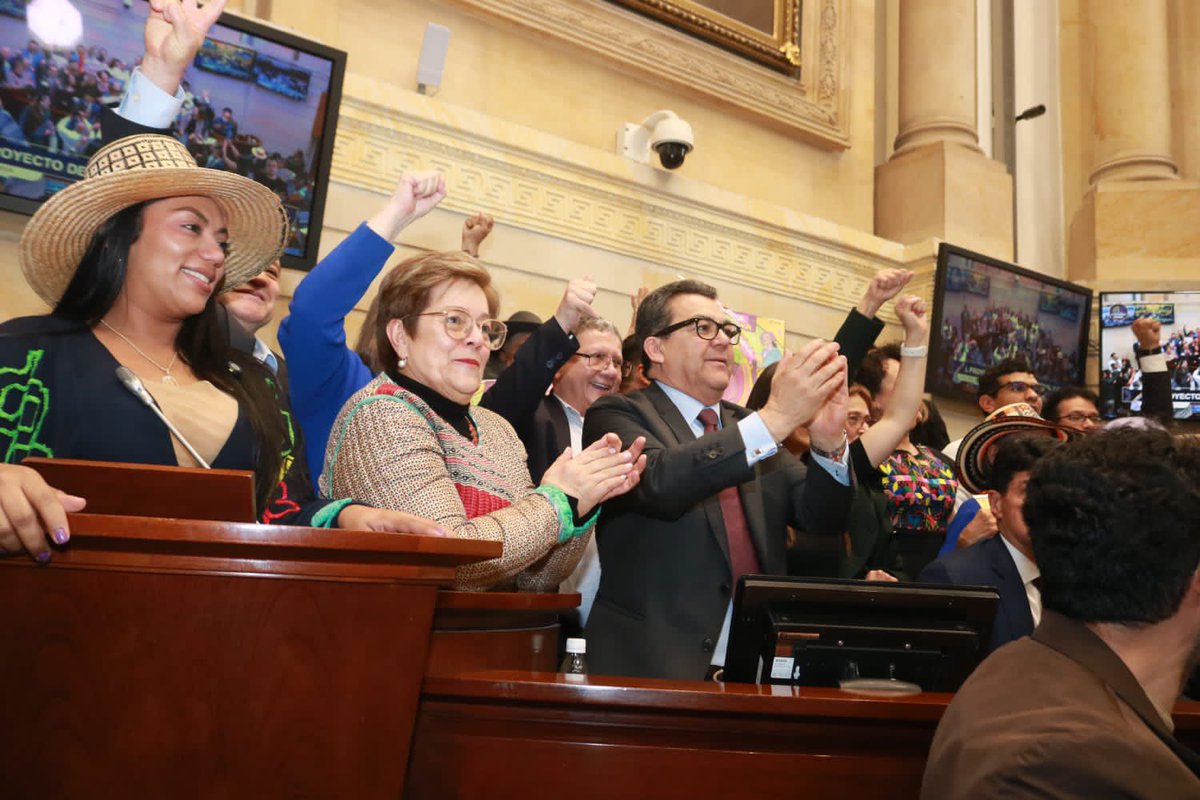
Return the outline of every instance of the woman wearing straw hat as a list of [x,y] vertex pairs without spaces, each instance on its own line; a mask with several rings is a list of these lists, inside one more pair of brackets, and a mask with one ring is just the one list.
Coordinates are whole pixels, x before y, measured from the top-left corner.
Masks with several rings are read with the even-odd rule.
[[[316,501],[308,480],[300,437],[269,372],[250,355],[231,348],[221,332],[215,311],[217,293],[244,284],[280,255],[287,232],[286,217],[278,199],[268,189],[236,174],[199,168],[181,143],[169,137],[145,134],[119,140],[95,153],[82,180],[51,197],[25,226],[18,257],[28,284],[55,309],[51,315],[13,320],[0,326],[0,548],[11,551],[23,548],[44,562],[51,556],[46,537],[61,545],[69,539],[65,512],[82,510],[84,499],[57,495],[31,470],[16,464],[28,455],[253,470],[260,518],[266,522],[439,533],[436,525],[408,515],[350,504],[350,500]],[[170,432],[117,374],[120,367],[135,375],[180,434]]]

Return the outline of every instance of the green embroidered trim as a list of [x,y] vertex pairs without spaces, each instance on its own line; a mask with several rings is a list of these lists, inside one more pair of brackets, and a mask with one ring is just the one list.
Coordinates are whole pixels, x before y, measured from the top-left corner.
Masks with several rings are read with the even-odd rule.
[[28,456],[41,456],[53,458],[54,454],[51,448],[39,441],[50,409],[50,393],[45,383],[34,375],[45,354],[43,349],[27,351],[25,364],[22,368],[0,367],[0,396],[0,463],[18,463]]
[[330,502],[313,515],[312,520],[312,527],[325,528],[334,528],[338,516],[344,508],[354,503],[353,498],[347,498]]
[[562,490],[556,487],[545,484],[536,488],[535,492],[546,497],[555,511],[559,521],[559,530],[558,543],[562,544],[573,538],[585,535],[597,522],[600,512],[599,506],[585,519],[577,527],[574,523],[574,516],[568,498]]
[[332,491],[334,468],[349,426],[356,413],[365,406],[378,400],[389,399],[406,405],[424,419],[436,435],[436,429],[431,421],[425,418],[418,408],[403,398],[388,394],[372,394],[360,400],[347,414],[337,435],[337,440],[332,455],[328,457],[320,478],[323,490]]

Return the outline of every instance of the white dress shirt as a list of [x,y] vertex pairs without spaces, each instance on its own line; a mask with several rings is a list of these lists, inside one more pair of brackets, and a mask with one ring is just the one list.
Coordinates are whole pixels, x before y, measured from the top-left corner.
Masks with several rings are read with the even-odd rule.
[[1040,577],[1040,570],[1035,562],[1030,559],[1001,534],[997,534],[1001,539],[1013,559],[1024,586],[1035,628],[1040,622],[1042,607],[1040,591],[1034,584],[1034,580]]
[[[743,440],[748,465],[752,466],[758,462],[775,454],[779,449],[757,413],[753,413],[737,422]],[[704,426],[697,416],[707,407],[716,413],[719,429],[722,425],[720,403],[707,406],[683,392],[660,381],[655,381],[689,423],[694,435],[699,439],[704,433]],[[845,486],[849,486],[849,449],[847,448],[840,463],[816,454],[811,454],[813,464],[819,465]],[[716,646],[710,663],[715,666],[723,666],[727,649],[732,613],[732,601],[730,601]]]

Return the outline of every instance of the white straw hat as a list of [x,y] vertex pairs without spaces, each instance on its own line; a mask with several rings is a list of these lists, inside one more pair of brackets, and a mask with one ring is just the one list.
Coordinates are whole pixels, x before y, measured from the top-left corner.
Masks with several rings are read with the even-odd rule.
[[229,253],[225,261],[225,290],[238,287],[262,271],[281,255],[289,234],[287,216],[278,197],[265,186],[231,172],[199,167],[184,145],[167,135],[140,134],[115,141],[96,152],[87,163],[85,178],[49,197],[27,223],[19,245],[19,263],[30,287],[52,306],[57,304],[73,277],[97,230],[114,214],[138,203],[170,197],[196,195],[208,197],[222,209],[228,230]]

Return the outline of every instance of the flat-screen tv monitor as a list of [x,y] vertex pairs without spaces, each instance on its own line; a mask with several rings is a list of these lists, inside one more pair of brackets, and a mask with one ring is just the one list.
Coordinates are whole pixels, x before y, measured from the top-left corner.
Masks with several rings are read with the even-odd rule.
[[1055,279],[945,243],[939,246],[934,293],[926,390],[942,396],[975,400],[980,376],[991,366],[1008,358],[1021,357],[1029,364],[1040,383],[1053,390],[1065,385],[1084,385],[1088,328],[1092,292],[1086,287]]
[[1135,353],[1136,339],[1130,326],[1138,317],[1153,316],[1161,322],[1161,338],[1170,376],[1174,418],[1178,420],[1200,421],[1200,291],[1100,293],[1100,329],[1099,333],[1101,414],[1109,419],[1141,412],[1142,378]]
[[724,681],[836,687],[846,680],[880,679],[911,683],[926,691],[955,692],[986,653],[999,596],[994,588],[775,576],[745,576],[738,581],[724,671]]
[[[185,76],[185,104],[170,132],[186,144],[200,165],[232,170],[264,183],[281,197],[293,226],[283,260],[285,266],[309,270],[316,261],[346,61],[346,53],[227,13],[211,31]],[[49,196],[82,177],[88,157],[100,146],[100,106],[118,103],[135,62],[144,50],[143,31],[149,5],[143,0],[72,0],[82,17],[82,36],[75,46],[52,48],[42,45],[27,24],[25,0],[0,0],[0,169],[0,208],[30,214]]]

